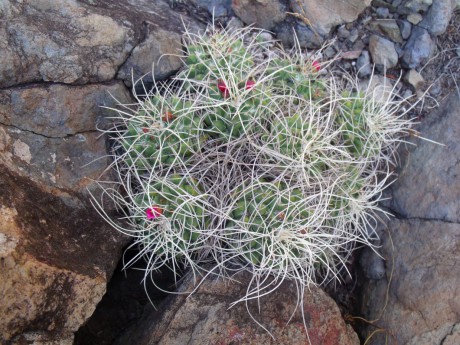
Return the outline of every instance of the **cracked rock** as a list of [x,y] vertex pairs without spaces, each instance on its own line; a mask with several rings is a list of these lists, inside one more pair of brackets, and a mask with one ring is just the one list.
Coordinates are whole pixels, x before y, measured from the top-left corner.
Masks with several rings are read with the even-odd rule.
[[398,55],[395,48],[394,44],[390,41],[384,38],[380,37],[376,35],[372,35],[369,40],[369,50],[373,60],[377,67],[390,69],[396,66],[398,62]]

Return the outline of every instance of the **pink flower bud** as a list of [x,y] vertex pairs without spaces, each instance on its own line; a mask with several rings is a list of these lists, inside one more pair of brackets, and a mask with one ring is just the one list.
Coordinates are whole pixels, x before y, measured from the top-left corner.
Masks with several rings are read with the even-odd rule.
[[246,87],[245,85],[246,90],[250,90],[251,89],[255,86],[255,82],[252,80],[248,80],[246,83]]
[[312,67],[317,71],[315,72],[319,72],[321,68],[320,63],[316,60],[314,60],[312,64]]
[[163,212],[161,208],[157,206],[152,206],[146,210],[146,215],[148,220],[152,220],[157,218],[162,215]]
[[226,99],[229,95],[229,92],[227,87],[224,81],[220,80],[219,80],[217,84],[217,86],[219,90]]

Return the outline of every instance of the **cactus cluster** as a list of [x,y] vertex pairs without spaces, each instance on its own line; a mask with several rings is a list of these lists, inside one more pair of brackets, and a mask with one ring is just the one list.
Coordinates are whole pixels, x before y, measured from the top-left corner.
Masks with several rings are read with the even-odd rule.
[[122,113],[118,130],[115,164],[119,173],[122,190],[113,199],[126,210],[127,232],[137,238],[149,260],[149,270],[178,263],[198,268],[202,262],[213,262],[216,270],[225,275],[225,268],[248,270],[258,276],[271,275],[277,279],[296,279],[301,287],[317,282],[318,272],[334,277],[342,270],[354,243],[371,244],[373,232],[369,231],[379,198],[388,178],[394,150],[411,123],[397,115],[399,103],[391,95],[383,101],[376,101],[371,90],[360,90],[352,79],[340,79],[327,69],[327,63],[318,61],[297,48],[287,52],[273,42],[263,41],[260,31],[248,28],[230,31],[211,28],[204,34],[185,33],[184,66],[174,78],[174,83],[162,84],[144,98],[138,96],[139,108],[131,114]]

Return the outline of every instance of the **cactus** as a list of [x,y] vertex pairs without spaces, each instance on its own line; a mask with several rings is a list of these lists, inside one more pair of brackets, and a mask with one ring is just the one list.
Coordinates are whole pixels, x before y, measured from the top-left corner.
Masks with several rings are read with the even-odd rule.
[[[301,290],[309,284],[318,282],[319,273],[323,274],[324,282],[330,277],[337,277],[353,248],[353,242],[372,246],[373,233],[369,230],[381,193],[390,177],[390,168],[395,150],[411,123],[398,113],[400,102],[391,97],[381,102],[374,101],[370,90],[358,90],[357,82],[325,72],[327,61],[319,62],[298,49],[288,52],[277,46],[269,48],[257,38],[261,31],[246,28],[229,32],[211,27],[205,35],[186,33],[184,65],[174,79],[174,85],[166,83],[144,98],[138,98],[140,107],[131,114],[121,113],[116,140],[118,149],[114,164],[120,175],[120,191],[111,191],[113,200],[125,211],[130,228],[122,228],[109,219],[116,228],[133,235],[146,254],[151,254],[149,271],[166,265],[175,267],[179,264],[197,269],[212,261],[219,274],[227,275],[225,268],[248,270],[256,277],[273,276],[275,280],[294,279]],[[255,280],[255,290],[263,289],[267,280]]]

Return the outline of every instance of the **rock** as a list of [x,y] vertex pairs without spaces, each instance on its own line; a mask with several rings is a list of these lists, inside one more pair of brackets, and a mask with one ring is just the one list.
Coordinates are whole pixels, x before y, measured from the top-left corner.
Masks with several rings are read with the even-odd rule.
[[400,29],[401,35],[401,37],[405,40],[407,40],[410,36],[412,27],[411,24],[407,21],[403,20],[399,20],[398,23]]
[[349,38],[348,36],[348,41],[352,42],[350,43],[355,43],[356,41],[359,37],[359,33],[357,29],[353,29],[351,32]]
[[424,84],[424,80],[422,76],[416,70],[412,69],[411,68],[404,76],[403,80],[411,86],[411,87],[415,92],[419,90],[423,85]]
[[[100,197],[100,190],[94,180],[100,179],[108,164],[105,141],[96,129],[96,125],[104,126],[108,112],[99,106],[115,107],[116,103],[109,93],[124,103],[133,102],[122,82],[78,86],[37,84],[0,90],[0,183],[0,288],[3,298],[0,304],[0,343],[11,341],[16,344],[28,340],[50,344],[54,341],[59,344],[71,343],[74,333],[91,314],[104,293],[106,284],[112,273],[126,240],[105,223],[90,204],[88,190]],[[21,286],[21,294],[17,293],[17,286]],[[106,175],[105,179],[114,178]]]
[[227,29],[231,31],[240,29],[244,27],[244,23],[238,18],[237,17],[233,17],[228,21],[227,25]]
[[370,79],[364,79],[360,81],[359,86],[359,90],[365,93],[374,99],[372,100],[377,103],[387,103],[391,99],[392,91],[394,87],[391,79],[385,77],[377,74],[373,74]]
[[337,31],[337,35],[339,38],[346,39],[350,36],[350,31],[347,30],[345,26],[340,26],[338,30]]
[[316,33],[312,31],[310,27],[302,23],[298,22],[291,24],[284,22],[276,26],[275,32],[278,39],[287,47],[291,47],[295,44],[293,32],[295,32],[300,47],[305,48],[320,48],[324,42],[324,38],[320,36]]
[[97,179],[107,167],[109,160],[100,158],[106,155],[106,145],[103,139],[97,139],[101,135],[96,129],[97,124],[103,127],[104,117],[115,113],[99,107],[104,106],[114,107],[116,103],[111,94],[122,103],[131,103],[131,98],[125,87],[120,82],[107,85],[70,86],[60,85],[40,85],[14,88],[0,91],[0,140],[2,149],[0,153],[0,163],[16,173],[23,175],[49,189],[50,192],[56,188],[60,188],[86,194],[86,189],[92,183],[90,179]]
[[408,21],[412,24],[416,25],[422,21],[423,17],[418,13],[412,13],[407,16],[407,21]]
[[[163,42],[154,47],[164,49],[167,54],[172,50],[166,43],[164,32],[182,33],[184,24],[190,24],[190,19],[186,16],[172,11],[166,2],[153,2],[140,1],[133,3],[128,0],[113,1],[105,0],[87,4],[82,1],[66,0],[57,3],[52,0],[44,0],[38,1],[26,0],[8,5],[9,10],[4,12],[0,25],[0,60],[4,63],[0,64],[0,87],[43,81],[76,84],[94,83],[112,80],[135,46],[140,42],[142,37],[147,36],[148,42],[157,41]],[[178,35],[172,35],[171,42],[175,42],[174,49],[180,42],[174,40]],[[130,62],[140,60],[135,57]],[[156,38],[157,31],[161,36]],[[162,55],[163,50],[156,53]],[[150,72],[150,68],[144,73]]]
[[[369,320],[378,319],[377,323],[379,327],[388,331],[395,343],[415,345],[445,344],[447,339],[452,342],[459,337],[460,313],[459,293],[460,259],[460,224],[418,219],[392,219],[389,223],[381,227],[382,248],[381,253],[386,260],[386,273],[384,279],[368,281],[363,288],[363,316]],[[375,334],[369,343],[371,345],[384,344],[386,334]],[[361,334],[365,339],[375,328],[371,327]]]
[[284,20],[286,16],[287,8],[277,0],[260,0],[256,1],[248,0],[232,0],[232,8],[235,13],[242,21],[248,25],[254,24],[255,27],[270,30],[274,28],[276,24]]
[[436,45],[427,30],[417,26],[415,26],[412,31],[411,35],[404,47],[404,51],[402,55],[402,63],[403,67],[412,69],[417,67],[426,62],[434,53],[436,49]]
[[428,8],[432,5],[433,0],[405,0],[398,8],[398,13],[403,14],[426,12]]
[[113,78],[118,68],[127,57],[134,44],[134,30],[129,22],[118,21],[108,16],[93,12],[86,7],[72,0],[68,0],[57,2],[51,0],[35,1],[29,1],[10,3],[10,11],[5,11],[0,26],[0,59],[2,63],[0,67],[0,87],[6,87],[17,84],[41,81],[48,81],[59,82],[68,84],[106,81]]
[[369,42],[369,51],[375,64],[378,66],[389,69],[395,67],[398,62],[398,55],[392,42],[386,39],[380,37],[376,35],[371,35]]
[[403,157],[408,156],[406,163],[392,189],[393,199],[391,208],[396,212],[404,217],[442,220],[448,222],[460,223],[460,188],[458,188],[458,176],[460,176],[460,165],[457,157],[460,157],[460,123],[457,119],[460,115],[460,100],[457,93],[453,92],[446,102],[423,122],[420,129],[420,136],[442,144],[440,145],[419,139],[414,141],[418,146],[408,146],[406,151],[402,152]]
[[206,8],[208,12],[217,18],[230,15],[232,12],[231,4],[232,0],[191,0],[191,3],[198,7]]
[[385,260],[381,257],[370,248],[365,248],[360,256],[360,264],[366,277],[367,278],[373,280],[378,280],[382,279],[385,275],[386,271],[385,270]]
[[394,42],[402,43],[403,41],[401,34],[400,29],[395,19],[390,19],[388,20],[377,20],[370,23],[370,27],[374,30],[377,30]]
[[360,78],[364,78],[368,76],[372,73],[372,67],[370,63],[370,56],[368,51],[364,50],[361,54],[357,60],[356,67],[358,70],[358,74]]
[[132,87],[132,80],[136,81],[140,79],[147,83],[153,83],[153,80],[161,80],[166,78],[176,71],[182,66],[182,62],[179,56],[182,55],[181,48],[182,50],[181,36],[177,33],[167,31],[160,29],[155,31],[155,34],[148,37],[142,43],[135,47],[131,54],[118,73],[117,78],[123,80],[127,86]]
[[453,13],[455,4],[453,0],[434,0],[433,4],[429,9],[424,18],[420,23],[419,26],[426,29],[431,34],[436,36],[444,33],[449,23]]
[[290,0],[291,7],[293,11],[306,17],[311,25],[318,34],[322,36],[327,36],[330,32],[332,28],[338,25],[356,20],[359,14],[364,11],[364,9],[370,5],[371,0],[343,0],[345,1],[327,0],[320,1],[312,0]]
[[[307,324],[307,330],[303,327],[302,316],[298,309],[293,316],[297,300],[295,295],[296,288],[293,283],[286,282],[268,296],[260,297],[260,302],[252,299],[246,307],[244,302],[229,308],[230,304],[244,295],[250,278],[247,274],[238,274],[232,282],[214,279],[205,280],[195,293],[187,297],[185,295],[171,296],[168,302],[160,307],[160,312],[151,314],[114,344],[125,344],[129,343],[141,345],[152,344],[162,345],[203,344],[286,344],[309,344],[313,345],[330,344],[344,345],[359,344],[359,340],[350,326],[345,324],[334,301],[319,288],[312,286],[304,293],[302,306]],[[190,276],[182,285],[181,292],[193,291],[194,285]],[[272,334],[273,338],[252,319],[247,308],[255,319]]]
[[382,18],[388,18],[390,16],[390,12],[388,8],[382,7],[378,7],[375,12],[376,12],[377,17]]

